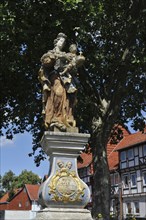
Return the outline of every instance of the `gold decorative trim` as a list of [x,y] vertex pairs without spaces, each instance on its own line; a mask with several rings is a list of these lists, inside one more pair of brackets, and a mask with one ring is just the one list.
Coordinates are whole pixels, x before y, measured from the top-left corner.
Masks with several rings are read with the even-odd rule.
[[48,185],[50,189],[49,190],[49,195],[52,195],[51,201],[61,201],[65,203],[66,202],[74,202],[81,201],[81,197],[85,196],[84,195],[84,191],[85,187],[81,181],[76,174],[76,172],[75,171],[71,171],[72,164],[70,161],[65,164],[61,161],[59,160],[57,163],[59,170],[57,170],[55,175],[51,178],[49,185]]

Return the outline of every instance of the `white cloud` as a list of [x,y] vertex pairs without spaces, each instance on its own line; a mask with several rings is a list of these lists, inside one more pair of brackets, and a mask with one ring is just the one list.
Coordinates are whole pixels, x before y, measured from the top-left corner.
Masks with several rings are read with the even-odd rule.
[[0,139],[0,146],[3,147],[4,146],[8,146],[14,144],[14,139],[12,140],[6,138],[6,136],[2,136]]

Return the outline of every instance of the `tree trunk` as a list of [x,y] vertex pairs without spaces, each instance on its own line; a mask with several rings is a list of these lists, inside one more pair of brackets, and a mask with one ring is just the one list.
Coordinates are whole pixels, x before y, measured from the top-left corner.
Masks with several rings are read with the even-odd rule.
[[97,217],[100,213],[101,214],[104,220],[109,220],[110,218],[110,175],[108,166],[106,148],[107,144],[106,131],[103,130],[103,128],[101,128],[96,135],[96,137],[92,139],[93,151],[93,166],[94,170],[93,183],[93,202],[92,213],[93,219],[97,219]]

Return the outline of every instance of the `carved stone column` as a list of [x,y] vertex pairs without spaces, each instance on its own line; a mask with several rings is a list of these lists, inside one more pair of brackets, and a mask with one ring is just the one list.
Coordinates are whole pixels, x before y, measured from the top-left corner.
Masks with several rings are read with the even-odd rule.
[[79,178],[77,170],[77,157],[83,149],[88,140],[90,136],[89,134],[74,133],[60,132],[52,132],[46,131],[43,136],[41,141],[41,145],[43,149],[50,158],[50,174],[48,178],[41,186],[39,192],[39,201],[42,207],[48,207],[38,212],[36,219],[39,220],[45,219],[54,220],[60,219],[61,220],[69,219],[71,220],[75,219],[90,220],[92,219],[89,211],[83,208],[86,206],[90,199],[90,192],[88,186]]

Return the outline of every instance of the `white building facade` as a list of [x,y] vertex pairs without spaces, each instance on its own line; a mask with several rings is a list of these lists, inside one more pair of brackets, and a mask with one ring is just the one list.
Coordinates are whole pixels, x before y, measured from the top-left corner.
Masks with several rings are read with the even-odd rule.
[[[119,152],[119,159],[120,157],[119,165],[120,181],[121,194],[118,195],[121,196],[120,202],[121,201],[122,202],[121,207],[122,205],[122,212],[123,219],[125,219],[129,216],[135,216],[136,219],[141,219],[146,220],[146,134],[142,134],[145,135],[138,144],[136,141],[135,144],[131,145],[128,144],[132,143],[127,139],[127,147],[125,144],[122,149],[122,145],[121,142],[117,148]],[[135,138],[134,135],[133,138]]]
[[[127,133],[119,143],[115,146],[110,145],[106,148],[110,147],[111,151],[108,156],[108,160],[109,164],[111,181],[111,200],[110,209],[111,213],[116,220],[127,220],[129,216],[134,216],[136,220],[146,220],[146,130],[144,133],[138,132],[133,134]],[[91,154],[87,154],[83,153],[81,156],[83,160],[83,164],[78,164],[78,170],[80,178],[85,182],[86,182],[90,189],[92,196],[93,174],[93,169],[92,158]],[[92,199],[88,208],[92,208]]]

